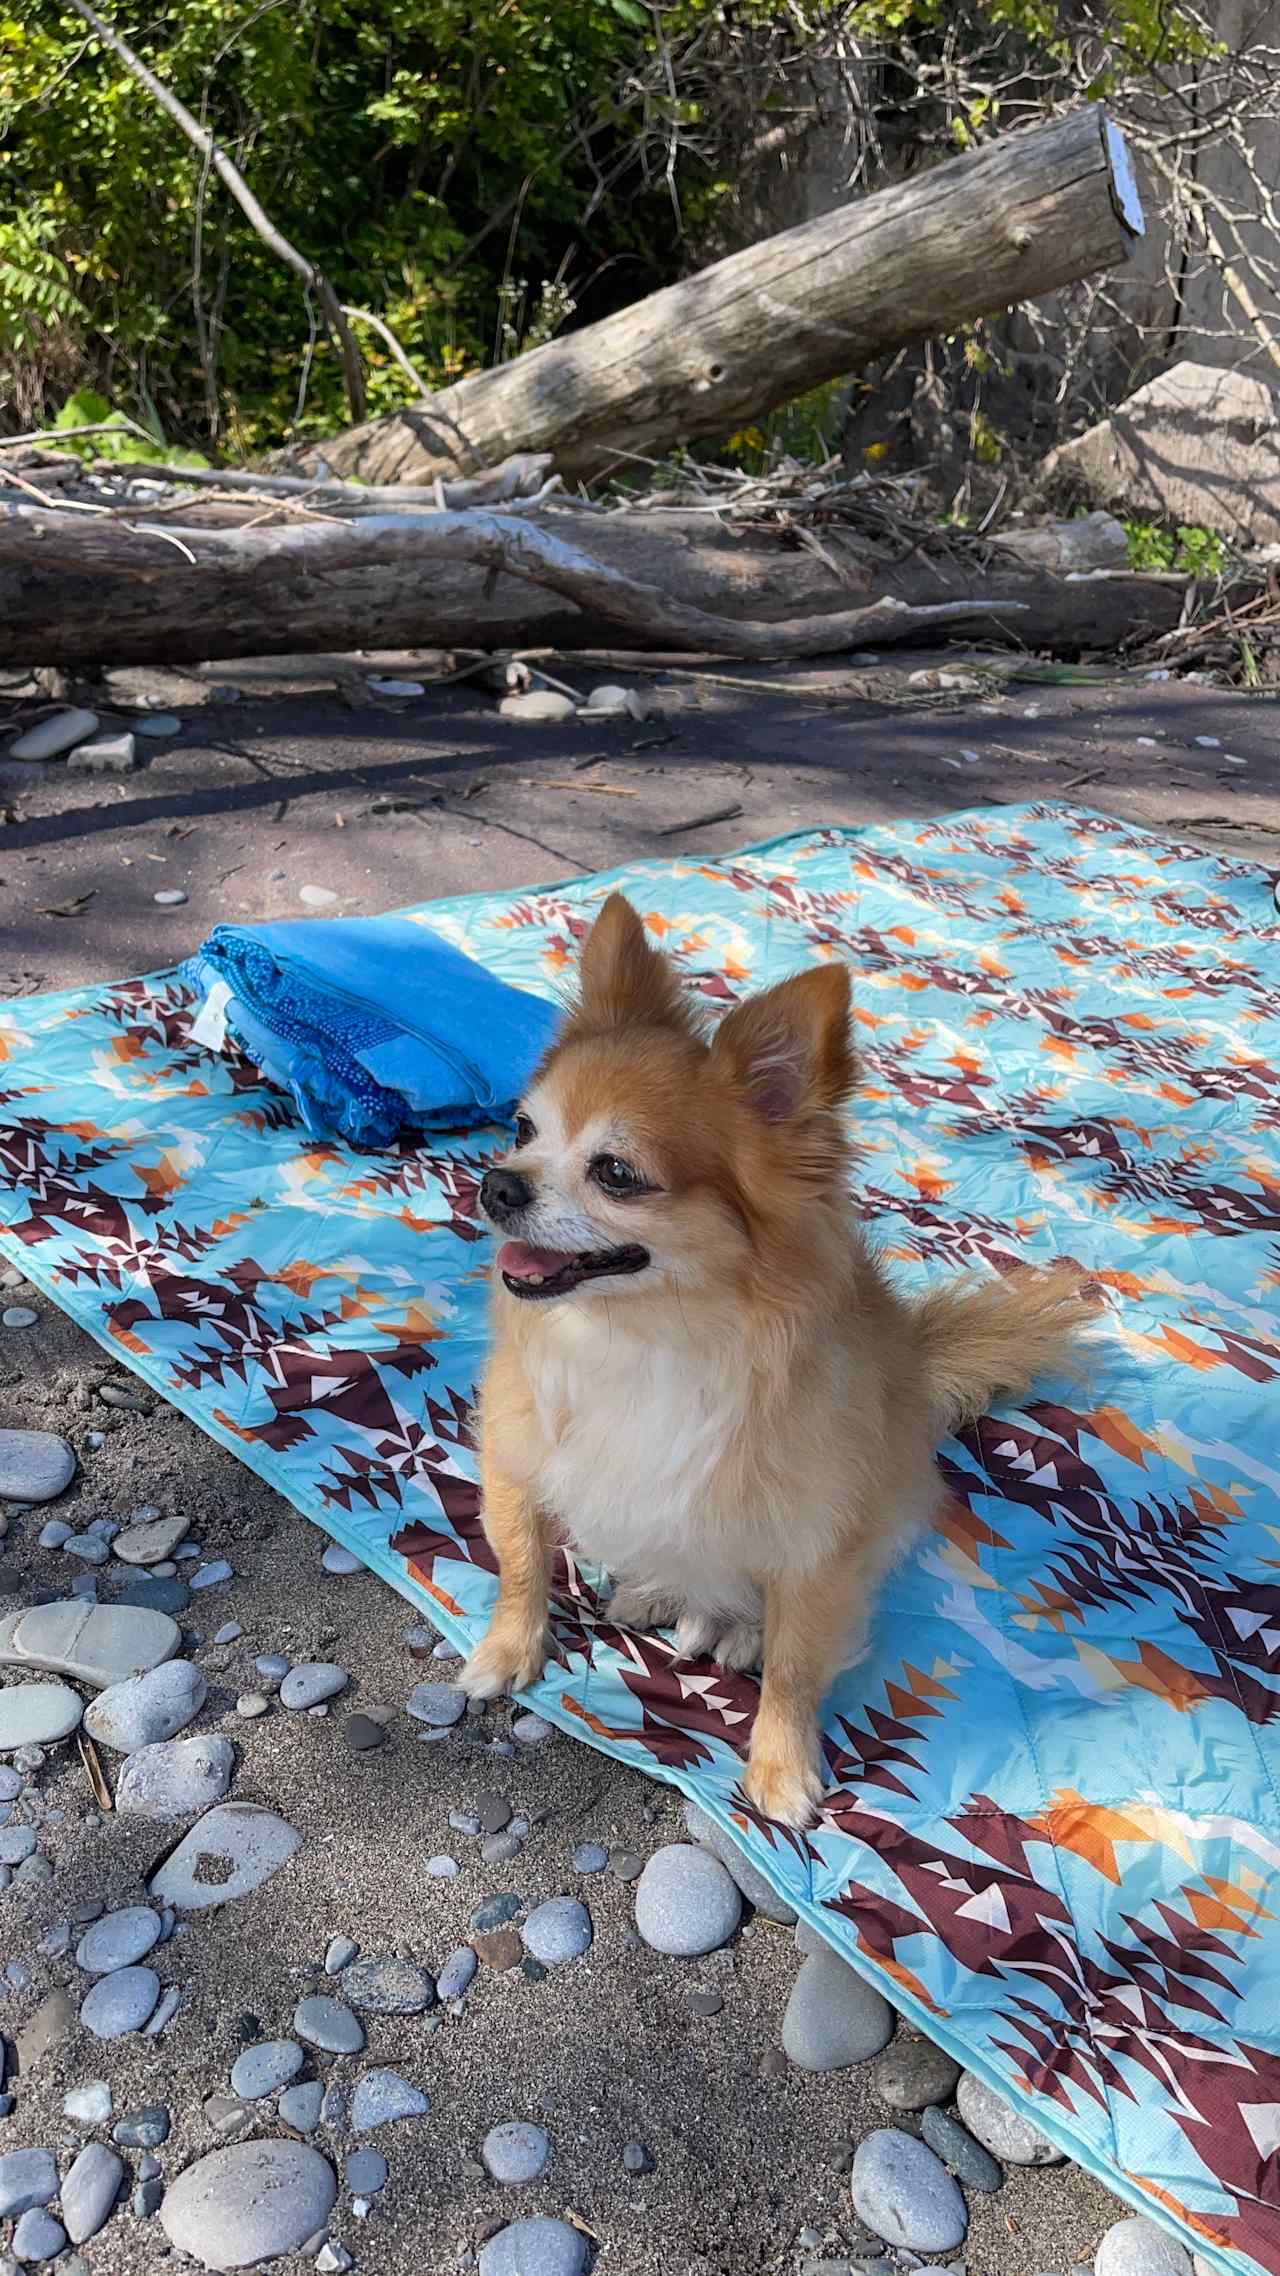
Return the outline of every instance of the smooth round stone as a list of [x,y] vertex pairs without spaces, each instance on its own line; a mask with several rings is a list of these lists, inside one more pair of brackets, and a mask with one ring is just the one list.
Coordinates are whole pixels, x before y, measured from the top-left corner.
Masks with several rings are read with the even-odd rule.
[[0,1429],[0,1499],[27,1505],[37,1505],[53,1500],[65,1490],[75,1476],[77,1458],[67,1440],[54,1433],[16,1429]]
[[38,1538],[38,1546],[52,1551],[60,1549],[71,1536],[73,1528],[63,1520],[54,1519],[47,1522],[40,1531]]
[[487,1864],[497,1864],[512,1861],[520,1852],[523,1846],[522,1838],[518,1834],[508,1831],[489,1836],[482,1843],[480,1853],[482,1861]]
[[646,2146],[638,2141],[631,2141],[625,2145],[622,2154],[622,2162],[624,2171],[633,2176],[642,2174],[652,2171],[654,2162]]
[[260,1692],[246,1692],[237,1697],[236,1712],[242,1719],[254,1720],[269,1712],[270,1700]]
[[59,2184],[56,2163],[48,2150],[36,2148],[13,2151],[0,2157],[0,2217],[16,2217],[31,2208],[46,2205],[58,2195]]
[[36,1324],[39,1314],[32,1308],[25,1306],[7,1306],[0,1313],[0,1324],[9,1329],[24,1329]]
[[781,2033],[783,2050],[795,2066],[817,2073],[844,2069],[880,2053],[893,2035],[895,2017],[885,1998],[834,1952],[829,1950],[804,1959],[788,2002]]
[[292,2040],[274,2040],[258,2043],[248,2048],[237,2058],[230,2075],[231,2092],[239,2098],[250,2101],[259,2099],[289,2085],[297,2076],[306,2061],[304,2049]]
[[347,2155],[344,2166],[344,2180],[348,2189],[357,2195],[368,2197],[376,2195],[385,2184],[389,2170],[386,2159],[375,2149],[361,2148]]
[[965,2072],[960,2080],[956,2098],[961,2118],[975,2138],[1003,2164],[1038,2166],[1063,2162],[1063,2154],[1053,2146],[1039,2130],[975,2075]]
[[735,1883],[723,1865],[709,1851],[690,1844],[672,1844],[655,1851],[636,1882],[635,1924],[644,1942],[657,1951],[676,1956],[690,1957],[704,1954],[724,1945],[737,1929],[741,1918],[741,1896]]
[[169,1515],[130,1525],[115,1537],[113,1547],[115,1556],[127,1563],[145,1567],[167,1561],[188,1533],[189,1523],[185,1516]]
[[228,1560],[223,1559],[200,1564],[190,1578],[189,1587],[194,1592],[218,1585],[233,1577],[233,1568]]
[[40,2264],[56,2259],[65,2248],[67,2241],[66,2231],[58,2220],[41,2208],[23,2214],[13,2234],[12,2247],[15,2260],[25,2265]]
[[63,2222],[71,2242],[78,2245],[96,2235],[108,2219],[115,2205],[125,2170],[124,2160],[106,2144],[97,2141],[85,2144],[62,2182],[60,2203]]
[[365,2044],[365,2033],[357,2017],[342,2002],[325,1995],[311,1995],[300,2002],[295,2010],[293,2026],[298,2038],[327,2052],[338,2054],[360,2053]]
[[97,1742],[125,1755],[173,1737],[194,1719],[206,1701],[207,1687],[203,1673],[188,1660],[175,1659],[101,1691],[85,1712],[84,1727]]
[[960,2066],[943,2050],[927,2040],[904,2037],[887,2047],[875,2066],[871,2078],[876,2094],[895,2110],[916,2112],[948,2100],[954,2091],[960,2075]]
[[386,1743],[387,1735],[385,1728],[366,1715],[358,1713],[347,1718],[343,1726],[343,1736],[347,1744],[353,1751],[360,1752],[374,1751]]
[[542,1744],[554,1735],[554,1725],[530,1710],[522,1713],[513,1720],[511,1728],[513,1738],[523,1745],[530,1746]]
[[191,1738],[168,1741],[140,1748],[127,1758],[116,1785],[116,1811],[122,1815],[138,1816],[159,1823],[170,1823],[199,1814],[226,1796],[234,1767],[234,1750],[229,1739],[218,1734],[204,1734]]
[[113,2129],[113,2140],[122,2147],[153,2150],[168,2140],[172,2127],[171,2113],[166,2105],[150,2105],[126,2114]]
[[[506,1830],[511,1823],[512,1811],[505,1798],[492,1794],[480,1795],[477,1802],[473,1821],[457,1812],[458,1830],[479,1832],[491,1836]],[[450,1824],[455,1823],[455,1813],[450,1813]]]
[[510,2185],[520,2185],[536,2179],[546,2168],[551,2152],[550,2138],[541,2126],[526,2121],[511,2121],[494,2125],[487,2134],[481,2147],[481,2158],[490,2176],[499,2182]]
[[963,2243],[967,2229],[967,2212],[959,2188],[926,2144],[895,2128],[875,2131],[858,2146],[852,2169],[851,2187],[854,2210],[867,2228],[890,2244],[918,2253],[949,2252]]
[[280,2096],[277,2107],[281,2121],[299,2134],[310,2135],[319,2124],[324,2091],[323,2084],[317,2080],[289,2087]]
[[351,2006],[366,2014],[416,2014],[431,2008],[437,1999],[434,1980],[424,1969],[409,1961],[392,1957],[372,1957],[355,1961],[343,1973],[343,1992]]
[[186,2169],[168,2188],[158,2215],[171,2244],[206,2270],[238,2271],[296,2250],[324,2230],[337,2198],[337,2181],[329,2162],[308,2145],[287,2138],[244,2141],[214,2151]]
[[299,889],[299,899],[309,907],[328,907],[333,905],[341,898],[336,890],[308,883]]
[[534,2216],[510,2225],[482,2246],[478,2263],[479,2276],[581,2276],[587,2265],[589,2247],[587,2238],[568,2224],[550,2216]]
[[76,1963],[87,1974],[99,1978],[134,1965],[145,1957],[161,1938],[162,1926],[160,1915],[149,1906],[131,1906],[103,1915],[87,1929],[76,1949]]
[[190,1601],[190,1592],[186,1584],[174,1576],[173,1567],[159,1566],[146,1571],[130,1569],[113,1586],[113,1600],[116,1604],[159,1612],[175,1618],[186,1610]]
[[8,1683],[0,1691],[0,1752],[14,1752],[25,1747],[48,1745],[68,1735],[77,1728],[84,1714],[84,1702],[65,1684],[51,1682]]
[[487,1931],[501,1927],[515,1918],[522,1908],[523,1900],[513,1892],[502,1892],[484,1901],[471,1915],[470,1925],[473,1930]]
[[367,2071],[359,2081],[352,2096],[351,2113],[352,2130],[358,2134],[369,2132],[383,2125],[426,2115],[429,2109],[428,2098],[396,2073],[383,2067]]
[[273,1654],[259,1655],[254,1662],[255,1670],[263,1679],[279,1682],[289,1673],[292,1664],[284,1655]]
[[591,1919],[586,1909],[576,1898],[558,1897],[545,1901],[528,1916],[520,1932],[526,1950],[545,1967],[558,1965],[580,1957],[590,1946],[593,1933]]
[[328,1944],[324,1958],[325,1973],[330,1976],[339,1975],[359,1954],[359,1944],[347,1936],[335,1935]]
[[425,1871],[432,1877],[447,1880],[457,1879],[460,1871],[458,1861],[446,1854],[440,1853],[428,1858]]
[[108,2040],[140,2031],[154,2011],[160,1994],[160,1980],[151,1968],[128,1966],[101,1977],[87,1993],[80,2009],[80,2022],[99,2039]]
[[1002,2187],[1005,2177],[1003,2169],[957,2120],[941,2109],[932,2105],[926,2107],[922,2115],[921,2132],[928,2145],[963,2185],[984,2194],[993,2194]]
[[215,1634],[213,1640],[214,1646],[226,1646],[238,1640],[243,1633],[243,1629],[240,1623],[234,1621],[224,1624]]
[[[304,1711],[338,1694],[346,1687],[348,1680],[347,1672],[333,1663],[303,1663],[287,1670],[281,1682],[279,1695],[282,1706],[293,1711]],[[258,1672],[264,1673],[262,1662],[257,1662]]]
[[9,747],[8,756],[21,760],[43,760],[59,756],[91,736],[99,726],[99,715],[83,707],[67,707],[52,714],[19,735]]
[[177,716],[164,712],[157,712],[134,718],[134,732],[149,738],[168,738],[181,732],[181,721]]
[[178,888],[171,888],[158,891],[153,895],[154,902],[161,907],[177,907],[186,904],[188,897],[185,890]]
[[108,2081],[98,2080],[68,2092],[63,2101],[63,2114],[84,2126],[97,2126],[110,2121],[113,2105],[112,2092]]
[[725,1867],[743,1895],[755,1910],[784,1925],[794,1925],[798,1917],[794,1908],[782,1898],[763,1873],[748,1857],[736,1841],[707,1813],[690,1800],[685,1800],[683,1815],[690,1840],[711,1851]]
[[604,1870],[610,1861],[608,1851],[600,1845],[587,1843],[579,1846],[573,1853],[572,1862],[574,1870],[584,1875],[594,1875]]
[[425,1683],[415,1687],[406,1704],[409,1715],[415,1719],[437,1728],[451,1727],[464,1716],[467,1704],[466,1695],[458,1686]]
[[150,1895],[182,1912],[207,1911],[248,1894],[280,1870],[299,1849],[302,1837],[286,1821],[262,1806],[241,1802],[223,1802],[203,1816],[157,1869],[150,1883]]
[[644,1869],[644,1859],[637,1853],[624,1850],[614,1850],[609,1853],[609,1869],[614,1876],[626,1882],[638,1880]]
[[441,2002],[447,2002],[463,1996],[474,1978],[478,1964],[477,1957],[471,1946],[463,1946],[450,1953],[443,1964],[437,1977],[437,1994]]
[[1115,2223],[1104,2234],[1094,2258],[1094,2276],[1191,2276],[1193,2264],[1190,2253],[1176,2240],[1145,2218],[1136,2217]]
[[322,1569],[328,1574],[344,1577],[351,1576],[363,1570],[362,1560],[348,1549],[337,1545],[332,1545],[325,1549],[322,1558]]
[[35,1853],[37,1842],[35,1831],[25,1824],[0,1828],[0,1863],[12,1867],[20,1865]]

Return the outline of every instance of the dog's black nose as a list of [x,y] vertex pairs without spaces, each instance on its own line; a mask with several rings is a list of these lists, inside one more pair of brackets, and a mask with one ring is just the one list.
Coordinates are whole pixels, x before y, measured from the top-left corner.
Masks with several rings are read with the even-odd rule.
[[491,1217],[502,1220],[525,1208],[533,1198],[533,1188],[525,1177],[510,1169],[499,1168],[489,1170],[482,1179],[480,1193],[482,1206]]

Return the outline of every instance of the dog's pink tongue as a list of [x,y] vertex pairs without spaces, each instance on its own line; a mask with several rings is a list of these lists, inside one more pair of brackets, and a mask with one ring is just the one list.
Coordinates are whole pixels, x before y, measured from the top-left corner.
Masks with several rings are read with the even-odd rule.
[[551,1277],[565,1267],[571,1260],[568,1254],[534,1246],[518,1241],[508,1241],[500,1248],[497,1258],[498,1270],[516,1280]]

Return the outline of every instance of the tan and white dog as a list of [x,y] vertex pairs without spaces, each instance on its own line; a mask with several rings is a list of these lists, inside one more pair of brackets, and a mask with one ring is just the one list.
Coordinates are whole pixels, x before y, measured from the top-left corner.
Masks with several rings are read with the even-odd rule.
[[478,1698],[518,1689],[539,1678],[549,1649],[548,1596],[552,1546],[561,1536],[615,1576],[610,1618],[637,1627],[674,1622],[679,1651],[764,1670],[744,1788],[765,1815],[806,1824],[822,1794],[816,1723],[824,1691],[860,1651],[879,1579],[940,1498],[934,1449],[954,1423],[981,1413],[998,1389],[1016,1396],[1064,1357],[1090,1310],[1077,1267],[951,1282],[917,1300],[894,1291],[848,1203],[849,1152],[840,1110],[854,1083],[848,972],[837,962],[811,968],[733,1009],[706,1040],[691,1000],[623,898],[605,903],[582,951],[579,1000],[530,1086],[511,1153],[483,1179],[482,1207],[503,1236],[493,1275],[493,1346],[479,1404],[485,1527],[500,1562],[500,1593],[489,1631],[465,1665],[462,1682]]

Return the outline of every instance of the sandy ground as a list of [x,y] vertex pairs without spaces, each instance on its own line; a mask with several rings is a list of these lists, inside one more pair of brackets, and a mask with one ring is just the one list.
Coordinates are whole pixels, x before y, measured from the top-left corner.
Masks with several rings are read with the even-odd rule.
[[[773,2076],[782,2013],[798,1963],[789,1932],[757,1920],[726,1954],[681,1964],[633,1941],[629,1889],[610,1875],[579,1881],[570,1854],[585,1839],[646,1853],[682,1831],[676,1795],[562,1737],[503,1760],[484,1743],[506,1727],[502,1708],[429,1746],[401,1714],[384,1750],[357,1757],[341,1741],[341,1716],[236,1718],[255,1652],[334,1658],[352,1673],[351,1704],[399,1706],[425,1671],[402,1640],[419,1615],[374,1579],[323,1577],[320,1534],[172,1410],[118,1415],[95,1399],[110,1363],[40,1297],[37,1328],[0,1336],[0,1423],[62,1429],[82,1452],[81,1476],[57,1511],[79,1525],[151,1501],[186,1513],[206,1555],[230,1557],[237,1576],[191,1606],[211,1695],[195,1729],[225,1729],[238,1747],[234,1794],[278,1809],[305,1837],[295,1862],[244,1904],[200,1917],[156,1959],[185,2002],[166,2038],[99,2044],[75,2032],[20,2081],[0,2147],[74,2144],[60,2105],[69,2084],[110,2078],[117,2113],[160,2100],[174,2111],[167,2176],[215,2143],[201,2110],[248,2039],[284,2035],[334,1933],[435,1966],[465,1937],[471,1910],[494,1890],[584,1896],[596,1927],[590,1956],[538,1983],[482,1970],[459,2018],[369,2020],[369,2053],[427,2090],[431,2115],[378,2134],[391,2176],[368,2221],[357,2221],[345,2193],[331,2226],[367,2276],[468,2268],[489,2229],[531,2210],[574,2214],[599,2238],[599,2268],[628,2276],[751,2276],[863,2250],[845,2179],[851,2142],[889,2118],[863,2071]],[[116,699],[145,688],[184,716],[183,740],[118,782],[0,762],[0,800],[17,818],[0,832],[0,994],[17,994],[147,969],[176,958],[220,918],[297,914],[302,883],[333,887],[342,910],[367,912],[442,891],[535,882],[686,844],[708,852],[799,826],[1063,793],[1267,858],[1280,844],[1280,747],[1273,708],[1203,688],[1120,681],[1101,688],[1025,688],[926,711],[872,703],[847,674],[804,672],[780,695],[671,677],[661,718],[611,728],[519,729],[496,721],[492,699],[455,690],[372,710],[359,697],[365,662],[220,669],[208,679],[243,690],[234,703],[185,676],[117,679]],[[75,1752],[58,1749],[40,1779],[54,1881],[3,1898],[4,1960],[26,1963],[33,1981],[0,2003],[0,2028],[11,2041],[52,1986],[76,1981],[72,1960],[39,1957],[40,1935],[84,1899],[129,1904],[173,1839],[166,1831],[97,1818]],[[1063,2167],[1012,2176],[997,2198],[971,2198],[970,2276],[1033,2276],[1086,2259],[1119,2207],[1080,2172]],[[548,2175],[528,2188],[502,2189],[469,2167],[490,2124],[537,2117],[555,2144]],[[487,1791],[538,1821],[517,1861],[490,1869],[446,1818]],[[66,1564],[35,1546],[42,1513],[14,1513],[0,1554],[0,1610],[66,1583]],[[164,2264],[163,2233],[120,2210],[83,2256],[95,2276],[137,2276]],[[630,2179],[620,2153],[633,2138],[649,2147],[655,2170]],[[429,1877],[426,1858],[444,1850],[463,1864],[454,1884]],[[725,2000],[715,2017],[694,2013],[689,1993],[714,1986]],[[151,895],[181,885],[188,905],[160,911]],[[209,1641],[231,1619],[245,1632],[230,1648]],[[697,827],[699,817],[733,804],[740,814]]]

